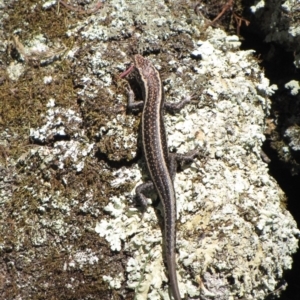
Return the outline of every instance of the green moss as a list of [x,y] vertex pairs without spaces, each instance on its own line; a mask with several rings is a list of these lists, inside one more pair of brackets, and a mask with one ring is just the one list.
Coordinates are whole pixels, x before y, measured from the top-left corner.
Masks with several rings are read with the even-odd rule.
[[[47,168],[42,169],[40,165],[44,164],[38,153],[27,157],[27,164],[19,163],[17,167],[18,178],[14,183],[16,188],[9,202],[5,204],[5,212],[11,218],[6,218],[5,226],[1,228],[2,257],[9,260],[11,258],[17,266],[11,270],[10,276],[14,277],[20,271],[19,282],[26,285],[26,274],[32,277],[31,282],[32,286],[21,289],[19,285],[13,285],[6,288],[7,300],[16,295],[21,294],[32,299],[44,299],[45,293],[48,299],[83,299],[87,296],[97,298],[102,295],[102,299],[110,299],[111,296],[106,283],[102,281],[102,275],[122,273],[121,262],[116,258],[112,264],[106,257],[112,257],[111,250],[106,246],[106,242],[99,237],[93,230],[97,218],[90,212],[82,212],[80,208],[83,203],[87,201],[86,192],[92,191],[93,195],[89,202],[93,212],[93,207],[99,209],[108,203],[109,194],[119,192],[109,186],[112,179],[110,173],[98,172],[104,168],[103,162],[96,163],[94,158],[88,157],[83,172],[78,174],[73,170],[71,165],[62,170],[51,170],[48,176],[48,186],[43,179],[49,170],[50,162]],[[87,263],[80,266],[76,261],[74,267],[69,266],[75,255],[80,251],[91,252],[100,260],[92,264]],[[58,207],[51,205],[55,201],[62,201],[72,209],[67,214]],[[47,238],[38,246],[32,243],[41,235]],[[64,234],[60,235],[60,229],[55,230],[55,224],[59,221],[62,225]],[[46,196],[51,196],[45,205],[41,199]],[[64,186],[62,182],[62,177],[67,177],[68,184]],[[43,206],[47,209],[44,213],[40,211],[39,206]],[[74,197],[78,202],[73,202]],[[56,196],[58,190],[60,194]],[[63,266],[67,266],[65,271]]]
[[15,1],[12,5],[8,7],[7,14],[9,14],[9,18],[4,24],[4,29],[8,32],[12,34],[14,31],[22,29],[19,33],[20,38],[23,40],[29,40],[38,34],[44,34],[48,39],[65,38],[66,26],[72,22],[68,18],[69,15],[67,10],[61,9],[59,13],[57,10],[57,6],[54,6],[46,10],[42,8],[42,1],[38,2],[35,0],[26,0],[21,2]]
[[[0,117],[0,127],[7,131],[9,137],[0,144],[0,162],[4,165],[19,161],[14,167],[8,166],[8,172],[11,179],[11,197],[1,208],[3,221],[0,225],[0,243],[1,255],[4,260],[12,263],[6,277],[8,283],[5,287],[4,299],[13,299],[19,296],[32,299],[82,299],[87,297],[109,299],[113,297],[108,290],[107,283],[101,281],[103,275],[123,273],[121,260],[116,259],[112,264],[106,257],[112,257],[111,251],[103,240],[93,231],[102,207],[107,204],[110,194],[119,192],[110,186],[111,175],[102,171],[105,167],[104,162],[94,157],[87,157],[83,171],[79,174],[73,168],[71,160],[64,162],[66,167],[62,170],[57,167],[57,161],[44,162],[38,151],[33,155],[31,150],[52,148],[53,140],[46,141],[44,146],[33,144],[29,139],[29,130],[45,124],[46,105],[51,97],[55,100],[55,106],[63,108],[71,108],[78,111],[78,100],[74,85],[74,71],[69,61],[63,58],[42,66],[39,61],[35,64],[27,61],[23,62],[24,72],[17,81],[11,81],[5,69],[0,69]],[[10,34],[18,34],[19,41],[26,47],[37,34],[42,34],[50,46],[57,42],[68,49],[72,47],[73,41],[64,34],[72,21],[72,13],[62,7],[58,15],[55,7],[43,11],[41,2],[34,1],[14,2],[7,10],[8,17],[4,24],[4,31]],[[106,122],[106,116],[99,113],[97,100],[87,107],[93,111],[82,111],[89,135],[93,139],[100,123]],[[63,268],[78,251],[91,251],[99,258],[98,262],[67,268],[64,272]],[[13,53],[17,51],[12,43],[3,60],[8,64],[15,62],[21,58]],[[107,95],[99,95],[107,108],[111,103]],[[44,84],[44,77],[52,75],[52,83]],[[86,212],[81,207],[87,201],[89,206]],[[62,210],[63,205],[67,207],[67,211]],[[34,244],[35,240],[41,244]],[[30,276],[30,285],[27,284]]]

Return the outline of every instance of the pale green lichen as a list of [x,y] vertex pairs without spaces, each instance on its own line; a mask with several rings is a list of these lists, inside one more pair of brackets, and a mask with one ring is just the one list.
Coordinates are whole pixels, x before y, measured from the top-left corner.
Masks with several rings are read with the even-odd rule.
[[293,80],[291,80],[291,81],[285,84],[285,88],[290,90],[291,94],[292,95],[294,96],[298,94],[300,88],[299,81]]
[[[295,223],[287,211],[280,206],[282,193],[274,181],[269,177],[267,168],[260,158],[260,148],[264,140],[264,116],[271,106],[266,96],[273,94],[276,86],[271,86],[260,70],[257,63],[251,56],[251,51],[245,52],[232,48],[235,52],[221,52],[218,48],[227,37],[223,32],[208,30],[206,41],[198,42],[198,48],[192,52],[194,56],[200,55],[202,59],[197,63],[193,62],[193,67],[208,76],[200,97],[199,108],[187,106],[176,116],[165,115],[165,120],[170,147],[176,147],[181,154],[199,145],[208,153],[204,163],[197,161],[176,176],[174,184],[177,198],[177,210],[179,221],[177,242],[180,292],[189,294],[190,298],[196,295],[208,300],[213,294],[216,299],[229,299],[238,295],[253,299],[264,299],[265,295],[275,290],[279,274],[283,276],[283,270],[291,267],[290,253],[297,249],[297,240],[299,233]],[[106,207],[113,218],[99,222],[106,228],[102,231],[106,238],[111,234],[118,235],[114,229],[118,226],[119,236],[133,255],[134,260],[130,260],[131,267],[127,268],[129,278],[128,285],[135,290],[137,298],[145,296],[146,290],[151,299],[157,298],[159,294],[167,295],[167,291],[154,283],[151,274],[160,274],[164,269],[156,267],[163,261],[161,256],[154,255],[161,233],[156,224],[153,208],[149,207],[141,220],[139,214],[134,214],[123,205],[131,202],[128,197],[119,197],[118,213],[114,212],[111,205]],[[191,82],[177,78],[173,88],[184,95],[183,89],[199,76],[196,72],[188,74]],[[200,274],[204,287],[196,289],[193,284],[197,277],[192,277],[181,268],[181,263],[187,267],[193,266],[193,275]],[[266,255],[272,247],[276,254],[276,271]],[[131,239],[132,227],[127,232],[126,225],[135,223],[135,234]],[[234,285],[228,285],[228,273],[234,281]],[[255,74],[251,81],[244,76],[250,73]],[[261,268],[267,269],[268,277],[264,277]],[[212,107],[202,104],[212,100]],[[171,77],[167,86],[174,84]],[[201,55],[208,50],[210,55]],[[286,237],[291,244],[286,246]],[[232,62],[244,61],[238,65]],[[124,180],[129,176],[126,170]],[[146,268],[141,267],[147,261]],[[114,242],[110,244],[115,250]],[[282,228],[277,224],[285,224]],[[138,175],[132,175],[132,179]],[[201,234],[203,238],[199,241]]]

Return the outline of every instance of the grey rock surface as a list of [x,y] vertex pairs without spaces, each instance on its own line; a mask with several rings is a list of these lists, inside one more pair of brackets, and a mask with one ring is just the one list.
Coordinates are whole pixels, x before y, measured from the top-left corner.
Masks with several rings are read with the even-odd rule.
[[[252,51],[240,51],[240,39],[234,35],[228,35],[221,29],[208,27],[203,17],[195,14],[193,5],[180,2],[166,4],[160,1],[117,1],[103,2],[103,7],[88,14],[80,14],[85,9],[93,9],[98,2],[83,1],[83,8],[75,2],[71,9],[51,0],[36,4],[26,3],[21,14],[35,15],[36,28],[25,20],[18,24],[8,7],[1,27],[7,29],[6,19],[17,23],[12,28],[13,42],[2,32],[7,46],[15,49],[16,55],[7,56],[6,48],[1,50],[0,57],[2,64],[6,65],[4,81],[0,88],[4,97],[0,139],[2,157],[0,175],[2,180],[0,193],[1,235],[0,245],[1,261],[0,296],[9,299],[39,299],[46,295],[48,299],[142,299],[169,299],[168,280],[162,249],[161,207],[149,206],[143,215],[134,205],[134,190],[147,176],[143,160],[135,161],[138,151],[139,115],[126,114],[127,84],[137,87],[134,81],[121,80],[117,76],[130,64],[132,53],[140,53],[149,58],[161,73],[167,101],[175,102],[188,95],[193,95],[194,102],[175,115],[164,115],[170,149],[183,153],[198,147],[202,156],[189,166],[183,166],[175,181],[178,221],[177,245],[178,273],[181,294],[193,299],[264,299],[270,293],[281,293],[276,289],[286,270],[292,267],[292,255],[298,248],[299,231],[295,222],[285,206],[285,196],[276,182],[268,173],[268,165],[262,161],[260,154],[270,107],[269,97],[278,89],[265,76]],[[11,5],[15,10],[21,3],[12,0]]]

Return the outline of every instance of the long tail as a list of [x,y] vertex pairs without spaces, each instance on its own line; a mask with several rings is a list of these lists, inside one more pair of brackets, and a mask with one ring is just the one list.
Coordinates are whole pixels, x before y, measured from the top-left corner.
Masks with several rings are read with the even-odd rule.
[[179,290],[176,269],[176,256],[175,252],[176,240],[176,225],[175,223],[176,217],[175,211],[172,212],[174,213],[173,217],[169,218],[170,214],[165,214],[165,242],[167,266],[168,270],[169,278],[172,294],[175,300],[181,300],[181,298]]

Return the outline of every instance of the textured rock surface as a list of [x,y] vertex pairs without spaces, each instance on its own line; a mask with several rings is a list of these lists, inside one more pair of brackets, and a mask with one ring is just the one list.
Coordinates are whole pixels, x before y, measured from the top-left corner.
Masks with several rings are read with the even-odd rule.
[[[300,18],[299,5],[299,1],[295,0],[289,0],[285,1],[275,0],[266,1],[260,0],[262,1],[256,1],[255,5],[251,6],[251,10],[260,23],[260,27],[265,36],[265,41],[268,43],[273,42],[279,44],[283,46],[288,50],[293,51],[294,53],[299,53],[300,47],[300,31],[299,22]],[[294,64],[299,67],[300,58],[299,54],[296,54],[295,57]]]
[[[273,76],[280,73],[278,82],[280,93],[276,94],[273,101],[274,112],[269,122],[269,129],[271,145],[284,165],[288,168],[293,175],[298,175],[300,170],[299,149],[300,151],[300,137],[298,128],[300,124],[299,114],[300,110],[299,85],[300,49],[300,5],[299,1],[293,0],[283,1],[275,0],[269,1],[259,1],[250,8],[253,14],[253,21],[263,38],[265,43],[271,45],[265,59],[275,66]],[[293,62],[293,68],[289,65],[291,59]]]
[[[1,48],[1,62],[8,68],[0,88],[4,96],[1,138],[1,189],[0,193],[1,233],[0,294],[6,299],[22,298],[89,299],[169,299],[167,277],[162,251],[161,207],[149,206],[143,215],[136,207],[133,200],[134,189],[147,175],[141,156],[137,154],[139,115],[126,114],[126,82],[116,78],[131,60],[130,55],[138,52],[148,56],[161,73],[167,100],[176,102],[183,96],[194,94],[195,104],[186,106],[179,114],[165,116],[170,149],[184,153],[199,146],[202,156],[190,166],[183,166],[175,181],[178,217],[177,249],[179,284],[182,295],[187,294],[191,298],[200,299],[263,299],[275,290],[283,275],[284,270],[291,268],[291,255],[296,251],[299,234],[296,224],[284,205],[285,197],[273,178],[268,175],[267,165],[261,160],[260,149],[264,140],[265,120],[270,108],[269,96],[276,92],[276,86],[269,84],[251,51],[239,51],[240,42],[237,36],[229,36],[220,29],[206,28],[202,17],[195,15],[192,5],[143,1],[143,8],[138,1],[112,1],[90,15],[79,14],[61,5],[58,11],[56,1],[20,6],[19,2],[12,1],[3,16],[3,29],[7,20],[18,20],[10,9],[18,16],[35,16],[36,28],[29,22],[13,23],[14,42],[10,42],[2,31],[6,46],[15,49],[15,54],[8,56],[5,47]],[[96,3],[83,2],[84,8],[74,5],[78,9],[93,8]]]

